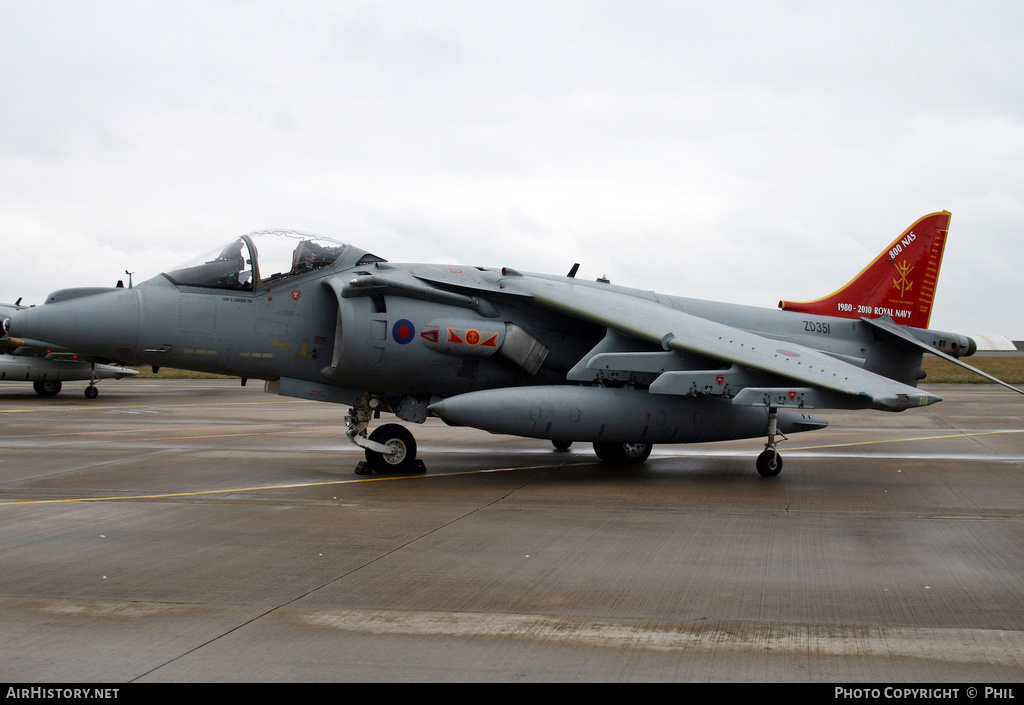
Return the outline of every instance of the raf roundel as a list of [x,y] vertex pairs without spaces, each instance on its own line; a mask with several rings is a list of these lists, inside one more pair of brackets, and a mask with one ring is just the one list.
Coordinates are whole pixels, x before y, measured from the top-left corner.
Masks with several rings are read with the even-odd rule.
[[396,322],[392,329],[392,333],[394,340],[400,344],[406,344],[412,341],[415,335],[415,327],[408,319],[401,319]]

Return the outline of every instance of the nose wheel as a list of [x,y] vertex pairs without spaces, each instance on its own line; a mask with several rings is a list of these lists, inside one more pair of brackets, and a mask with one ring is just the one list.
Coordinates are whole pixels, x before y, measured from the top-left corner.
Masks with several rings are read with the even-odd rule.
[[416,457],[417,448],[414,436],[403,426],[396,424],[387,424],[380,427],[370,434],[369,441],[386,448],[384,452],[365,448],[366,463],[374,473],[404,473],[420,471],[423,465]]
[[364,449],[366,460],[358,463],[355,473],[360,475],[425,472],[425,465],[416,457],[417,447],[413,434],[403,426],[396,424],[386,424],[376,429],[367,437],[367,430],[371,417],[381,404],[377,398],[370,398],[360,406],[351,408],[345,419],[347,430],[347,435],[353,443]]

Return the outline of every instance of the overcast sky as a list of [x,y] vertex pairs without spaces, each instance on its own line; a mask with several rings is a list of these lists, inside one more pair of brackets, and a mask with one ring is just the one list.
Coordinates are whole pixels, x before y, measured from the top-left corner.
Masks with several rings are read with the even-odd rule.
[[58,287],[113,285],[129,269],[140,282],[253,229],[288,226],[349,242],[389,260],[446,262],[563,274],[580,261],[580,276],[681,295],[774,307],[780,298],[805,301],[837,290],[918,217],[944,208],[953,214],[931,327],[1024,339],[1021,274],[1024,269],[1024,2],[787,2],[388,0],[216,0],[190,1],[0,0],[0,235],[4,277],[0,300],[40,303]]

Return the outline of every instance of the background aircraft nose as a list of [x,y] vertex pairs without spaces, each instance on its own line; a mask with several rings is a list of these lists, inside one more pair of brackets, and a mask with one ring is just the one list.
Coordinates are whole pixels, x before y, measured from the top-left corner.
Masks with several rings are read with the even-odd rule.
[[140,319],[140,304],[137,289],[93,289],[76,292],[69,290],[52,294],[44,305],[18,311],[11,315],[7,327],[10,335],[25,340],[28,344],[58,347],[86,355],[124,360],[136,351]]

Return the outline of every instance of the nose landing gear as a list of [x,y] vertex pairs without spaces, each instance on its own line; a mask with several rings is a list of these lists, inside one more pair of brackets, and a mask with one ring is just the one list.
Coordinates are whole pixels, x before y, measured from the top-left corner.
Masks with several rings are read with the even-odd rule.
[[380,399],[371,397],[358,407],[352,407],[345,419],[347,429],[346,434],[353,443],[364,449],[366,460],[358,463],[355,472],[359,475],[425,472],[426,468],[422,461],[416,458],[417,446],[413,434],[403,426],[393,423],[384,425],[376,429],[367,438],[367,431],[371,417],[380,408]]

